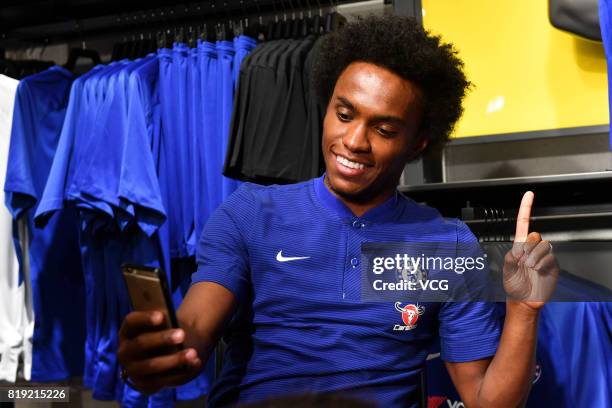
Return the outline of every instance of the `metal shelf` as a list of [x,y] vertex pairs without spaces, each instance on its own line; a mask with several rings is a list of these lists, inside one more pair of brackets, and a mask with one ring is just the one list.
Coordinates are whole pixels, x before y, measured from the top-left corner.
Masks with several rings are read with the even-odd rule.
[[[476,180],[441,183],[434,183],[411,186],[400,186],[399,190],[406,193],[415,192],[440,191],[449,191],[466,189],[483,188],[488,188],[508,186],[540,185],[561,183],[590,182],[612,181],[612,171],[604,171],[602,172],[578,173],[559,175],[534,176]],[[612,192],[612,183],[610,186]]]

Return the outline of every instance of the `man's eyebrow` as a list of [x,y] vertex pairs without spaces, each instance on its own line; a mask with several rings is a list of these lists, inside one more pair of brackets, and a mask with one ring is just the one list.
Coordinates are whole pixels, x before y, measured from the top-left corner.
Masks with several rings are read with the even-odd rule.
[[406,121],[403,119],[399,117],[390,115],[379,115],[374,118],[375,121],[380,122],[390,122],[395,123],[402,126],[406,125]]
[[[387,122],[394,123],[401,126],[405,126],[407,122],[403,118],[391,115],[379,115],[374,117],[374,121],[379,122]],[[350,109],[354,111],[358,111],[355,107],[346,97],[342,96],[337,96],[337,98],[341,104]]]
[[353,104],[346,98],[342,96],[338,96],[337,99],[346,107],[352,110],[356,110]]

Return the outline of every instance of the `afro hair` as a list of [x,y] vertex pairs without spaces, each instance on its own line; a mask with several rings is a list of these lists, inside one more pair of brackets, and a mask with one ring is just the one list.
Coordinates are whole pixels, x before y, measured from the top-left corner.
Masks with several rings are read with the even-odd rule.
[[352,63],[357,61],[368,62],[387,69],[417,85],[423,92],[423,114],[419,134],[428,139],[428,148],[441,145],[447,141],[457,121],[463,112],[462,101],[471,84],[465,77],[463,62],[457,57],[457,52],[451,44],[443,43],[439,36],[432,35],[418,24],[415,19],[393,15],[372,16],[347,24],[338,30],[322,37],[318,49],[317,60],[313,68],[311,85],[321,104],[327,107],[337,81],[342,72]]

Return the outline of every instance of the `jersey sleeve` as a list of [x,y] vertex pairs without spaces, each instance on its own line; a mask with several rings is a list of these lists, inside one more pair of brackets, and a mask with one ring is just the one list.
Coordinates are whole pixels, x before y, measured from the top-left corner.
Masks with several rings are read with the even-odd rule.
[[153,123],[153,117],[152,110],[147,102],[151,97],[147,93],[144,86],[134,74],[129,78],[128,97],[127,135],[125,139],[119,187],[119,194],[120,198],[136,206],[136,221],[140,227],[149,237],[166,221],[166,214],[162,201],[160,188],[151,146],[152,138],[150,134],[156,127],[160,127],[160,123]]
[[53,213],[58,210],[64,208],[64,193],[67,182],[70,176],[68,171],[72,155],[75,142],[75,132],[78,121],[81,101],[82,78],[78,78],[73,84],[71,88],[68,105],[58,144],[46,184],[35,215],[35,222],[38,227],[44,227]]
[[250,278],[248,243],[248,238],[244,227],[249,224],[248,218],[254,215],[254,204],[248,183],[240,187],[218,208],[214,211],[204,228],[197,249],[197,259],[198,269],[192,276],[192,284],[199,282],[215,282],[225,287],[235,295],[239,302],[243,301],[249,290]]
[[18,86],[15,99],[6,178],[4,187],[5,193],[5,205],[16,220],[22,213],[35,205],[38,199],[33,181],[32,170],[31,166],[35,159],[34,155],[35,143],[34,127],[35,119],[34,104],[32,100],[32,96],[26,81],[22,81]]
[[[501,320],[499,316],[496,302],[477,301],[481,294],[481,291],[486,289],[487,278],[486,271],[480,271],[480,275],[472,275],[477,279],[471,279],[470,285],[470,301],[452,302],[447,302],[442,305],[439,314],[439,331],[441,346],[441,356],[443,360],[450,362],[463,362],[472,361],[489,357],[495,354],[499,341],[501,330]],[[470,251],[468,255],[474,257],[482,255],[476,238],[464,223],[457,221],[457,241]],[[475,287],[479,293],[474,293]]]

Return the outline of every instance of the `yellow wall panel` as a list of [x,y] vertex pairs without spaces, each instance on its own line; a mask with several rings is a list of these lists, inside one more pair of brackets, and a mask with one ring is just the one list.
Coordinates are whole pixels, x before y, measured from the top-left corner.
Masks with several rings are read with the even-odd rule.
[[453,43],[464,61],[468,78],[475,85],[464,102],[465,112],[456,129],[454,137],[485,135],[609,124],[606,64],[603,44],[587,41],[556,29],[549,23],[547,0],[423,0],[424,26],[433,33],[441,35],[444,41]]

